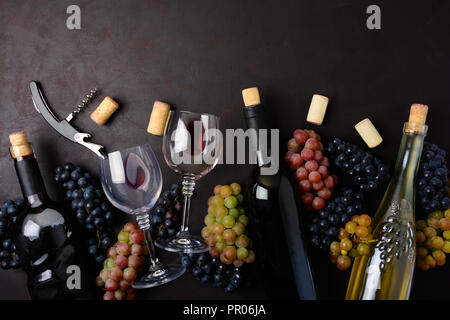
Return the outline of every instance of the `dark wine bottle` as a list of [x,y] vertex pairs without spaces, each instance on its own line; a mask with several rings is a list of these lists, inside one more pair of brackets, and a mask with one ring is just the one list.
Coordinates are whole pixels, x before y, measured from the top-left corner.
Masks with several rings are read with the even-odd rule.
[[269,144],[259,143],[259,129],[267,129],[270,137],[271,128],[267,121],[264,108],[261,103],[258,88],[249,88],[242,91],[245,106],[243,110],[245,119],[248,129],[255,129],[256,139],[251,140],[251,151],[256,152],[257,165],[251,177],[248,190],[250,209],[250,215],[256,229],[254,233],[257,256],[259,256],[263,282],[268,297],[274,299],[316,299],[316,291],[310,268],[306,251],[304,247],[298,222],[298,213],[293,196],[289,197],[280,194],[280,187],[285,188],[285,194],[289,191],[286,186],[292,191],[290,184],[285,182],[286,178],[281,175],[278,169],[275,174],[268,174],[264,169],[270,167],[271,163],[268,156],[271,148]]
[[25,201],[26,201],[29,209],[26,215],[19,220],[18,235],[16,241],[17,250],[20,257],[22,266],[28,277],[27,286],[32,299],[72,299],[79,298],[86,290],[89,285],[86,280],[86,269],[84,261],[79,255],[82,251],[78,249],[80,242],[71,226],[70,221],[56,203],[48,197],[36,158],[25,132],[17,132],[9,136],[11,144],[10,151]]

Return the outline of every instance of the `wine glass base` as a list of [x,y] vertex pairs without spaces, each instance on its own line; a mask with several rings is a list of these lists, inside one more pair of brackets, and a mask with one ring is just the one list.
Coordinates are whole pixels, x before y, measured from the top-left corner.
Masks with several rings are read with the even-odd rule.
[[208,246],[201,237],[194,236],[190,235],[184,235],[181,237],[177,237],[169,239],[157,239],[154,244],[159,248],[168,251],[172,252],[195,253],[201,253],[205,252],[209,250]]
[[170,266],[166,266],[162,268],[152,272],[150,272],[132,282],[132,287],[136,289],[145,289],[154,287],[159,286],[174,280],[183,275],[186,270],[184,266],[178,265],[174,265]]

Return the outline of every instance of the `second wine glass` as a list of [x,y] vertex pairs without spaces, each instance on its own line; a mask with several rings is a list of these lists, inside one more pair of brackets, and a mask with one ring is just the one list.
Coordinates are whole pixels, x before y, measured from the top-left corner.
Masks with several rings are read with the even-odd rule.
[[156,246],[168,251],[190,253],[198,253],[208,251],[208,246],[200,236],[192,235],[189,231],[190,204],[196,182],[212,170],[218,162],[222,152],[223,139],[220,130],[220,119],[217,115],[196,113],[185,111],[177,111],[171,112],[170,117],[163,140],[163,153],[167,163],[175,172],[183,177],[182,186],[184,201],[182,223],[180,231],[174,238],[168,239],[157,239],[155,242]]
[[178,264],[168,266],[164,266],[156,256],[155,250],[150,231],[149,213],[159,196],[162,188],[162,177],[159,165],[150,145],[147,144],[109,153],[105,160],[100,159],[100,166],[102,186],[109,201],[117,208],[129,214],[134,215],[144,235],[145,242],[149,251],[150,263],[147,273],[131,283],[134,288],[141,289],[153,287],[161,285],[176,279],[185,272],[185,268]]

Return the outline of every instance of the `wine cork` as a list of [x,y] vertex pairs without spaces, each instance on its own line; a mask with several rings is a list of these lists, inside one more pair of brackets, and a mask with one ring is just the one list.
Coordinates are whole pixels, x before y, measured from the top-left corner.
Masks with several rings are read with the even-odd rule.
[[251,87],[253,88],[249,88],[242,90],[242,94],[244,102],[245,107],[247,107],[261,104],[260,99],[259,91],[257,87]]
[[365,142],[368,146],[369,148],[373,148],[377,146],[382,143],[383,139],[382,138],[375,127],[370,120],[371,119],[366,118],[355,125],[355,128]]
[[420,133],[425,134],[427,130],[427,126],[425,124],[428,111],[428,107],[427,105],[419,104],[412,104],[410,110],[409,119],[407,123],[405,125],[405,131],[408,132],[416,134]]
[[104,125],[112,115],[118,108],[118,103],[108,96],[104,98],[104,99],[96,109],[92,112],[91,116],[90,116],[93,121],[99,125]]
[[315,94],[314,94],[312,98],[307,117],[307,122],[309,122],[317,125],[321,125],[323,121],[327,109],[328,101],[329,103],[329,98],[321,95]]
[[156,135],[160,135],[160,136],[164,134],[166,125],[169,117],[170,111],[170,105],[166,103],[159,101],[155,101],[153,107],[147,129],[147,132]]
[[410,110],[409,121],[407,122],[413,122],[419,124],[425,124],[428,110],[428,106],[427,105],[419,104],[412,104]]
[[10,148],[10,152],[13,158],[23,157],[34,153],[31,145],[28,140],[27,137],[26,133],[22,131],[23,132],[16,132],[9,135],[9,139],[11,144]]

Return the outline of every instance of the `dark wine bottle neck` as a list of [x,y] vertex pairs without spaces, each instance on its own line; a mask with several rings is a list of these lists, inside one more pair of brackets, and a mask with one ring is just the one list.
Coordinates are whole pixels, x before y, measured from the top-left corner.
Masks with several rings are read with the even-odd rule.
[[262,129],[269,129],[269,126],[268,126],[264,108],[261,104],[257,105],[251,106],[244,108],[244,118],[246,122],[247,127],[250,128],[257,130]]
[[261,129],[269,129],[264,108],[261,104],[252,106],[245,107],[243,111],[246,124],[248,129],[254,129],[256,132],[256,138],[254,141],[254,145],[250,147],[252,151],[256,152],[256,157],[259,168],[267,164],[267,159],[264,158],[264,155],[268,155],[269,147],[268,150],[260,150],[262,146],[260,142],[259,131]]
[[44,204],[47,199],[47,194],[41,173],[36,159],[32,155],[26,157],[15,159],[15,167],[24,198],[29,204],[31,208],[35,208],[40,206]]

